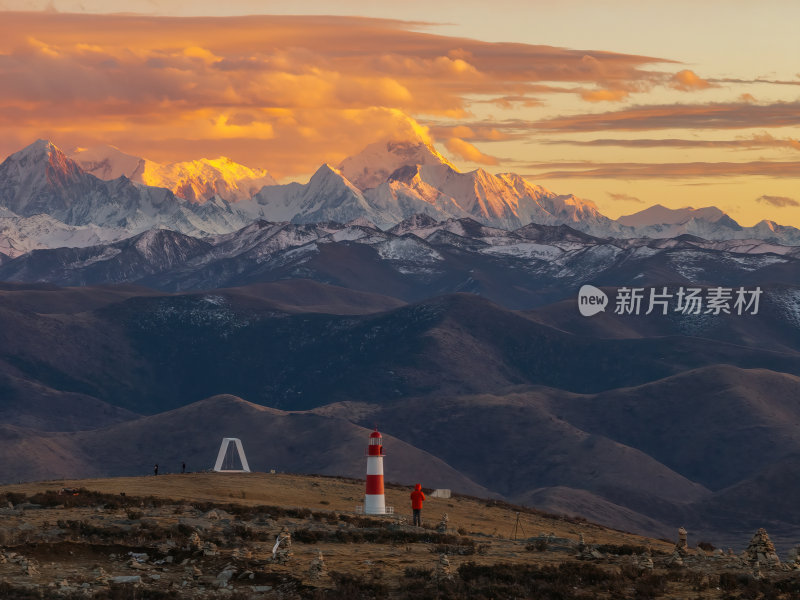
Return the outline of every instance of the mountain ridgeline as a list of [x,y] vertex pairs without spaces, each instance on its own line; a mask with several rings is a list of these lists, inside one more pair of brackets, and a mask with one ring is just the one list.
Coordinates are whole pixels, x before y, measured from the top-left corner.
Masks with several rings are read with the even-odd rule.
[[800,248],[750,240],[708,241],[687,236],[671,239],[600,239],[566,226],[529,225],[510,231],[489,227],[467,218],[437,222],[430,216],[416,215],[385,231],[362,219],[344,225],[332,222],[309,224],[255,222],[230,234],[198,238],[165,229],[149,230],[128,239],[86,247],[36,250],[0,264],[0,280],[63,285],[135,284],[165,291],[203,290],[291,279],[307,279],[360,291],[391,296],[409,303],[445,294],[463,292],[477,294],[512,309],[528,309],[573,297],[586,280],[604,286],[700,285],[705,286],[794,286],[800,279]]
[[90,246],[125,239],[154,228],[162,228],[197,237],[228,234],[259,220],[308,224],[365,219],[384,231],[419,213],[438,221],[469,218],[488,226],[512,231],[529,224],[564,225],[600,238],[673,238],[687,234],[711,240],[754,239],[785,245],[800,244],[800,230],[765,220],[752,227],[742,227],[716,208],[670,210],[658,205],[615,221],[602,215],[593,203],[568,194],[556,194],[513,173],[491,174],[481,169],[462,174],[426,141],[420,138],[403,141],[378,142],[342,162],[338,168],[323,164],[304,185],[296,182],[280,185],[263,169],[251,169],[224,158],[161,165],[108,147],[77,151],[68,156],[47,140],[40,140],[12,155],[0,165],[0,253],[14,257],[35,249]]

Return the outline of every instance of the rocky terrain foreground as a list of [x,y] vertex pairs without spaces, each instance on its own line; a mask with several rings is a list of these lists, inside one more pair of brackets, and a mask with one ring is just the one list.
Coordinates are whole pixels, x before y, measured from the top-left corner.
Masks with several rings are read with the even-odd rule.
[[604,528],[590,523],[472,497],[428,498],[421,528],[408,525],[408,488],[387,486],[387,504],[396,507],[396,514],[369,518],[355,512],[363,493],[363,482],[338,478],[276,474],[198,474],[19,484],[0,488],[0,596],[7,598],[559,598],[800,598],[800,567],[793,552],[790,562],[781,562],[764,530],[757,531],[742,553],[715,548],[708,542],[690,543],[684,530],[676,533],[676,541],[655,540]]

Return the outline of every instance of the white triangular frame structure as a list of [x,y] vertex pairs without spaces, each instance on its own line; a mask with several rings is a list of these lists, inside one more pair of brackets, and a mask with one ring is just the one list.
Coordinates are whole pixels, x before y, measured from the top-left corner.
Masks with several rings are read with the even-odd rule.
[[[223,438],[215,465],[213,469],[214,472],[238,473],[251,472],[245,455],[241,441],[239,438]],[[238,470],[228,469],[223,469],[223,463],[230,443],[234,443],[241,461],[242,469]]]

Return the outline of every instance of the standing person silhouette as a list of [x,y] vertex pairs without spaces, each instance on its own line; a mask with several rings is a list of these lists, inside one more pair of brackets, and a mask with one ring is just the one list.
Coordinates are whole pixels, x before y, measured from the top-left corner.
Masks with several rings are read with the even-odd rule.
[[184,461],[182,464],[182,471],[180,472],[185,473],[186,471],[186,464]]
[[412,502],[413,518],[413,525],[421,527],[421,511],[425,497],[424,493],[422,491],[421,484],[417,483],[413,492],[411,492],[410,497]]
[[157,462],[154,466],[154,476],[157,476],[158,474],[158,466]]

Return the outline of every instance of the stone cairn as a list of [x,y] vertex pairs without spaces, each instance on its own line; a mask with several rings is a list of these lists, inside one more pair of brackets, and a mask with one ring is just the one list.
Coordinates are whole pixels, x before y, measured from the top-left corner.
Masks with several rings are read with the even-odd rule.
[[446,554],[442,553],[439,558],[434,575],[434,579],[437,581],[453,581],[453,576],[451,573],[449,560]]
[[446,534],[448,529],[448,513],[443,513],[440,521],[437,527],[437,532],[442,534]]
[[666,563],[671,566],[684,566],[684,560],[682,559],[688,555],[688,549],[687,532],[683,526],[678,531],[678,540],[672,554]]
[[688,556],[688,542],[687,540],[688,536],[687,531],[682,526],[678,531],[679,538],[674,551],[678,552],[682,556]]
[[638,564],[639,568],[647,570],[652,570],[654,567],[654,563],[652,557],[652,548],[648,545],[644,553],[640,556],[638,560]]
[[605,555],[600,552],[596,549],[586,544],[584,535],[580,532],[578,542],[578,553],[576,557],[582,560],[598,560],[604,558]]
[[284,526],[278,536],[273,551],[273,556],[272,560],[280,564],[287,564],[292,557],[291,543],[292,545],[291,536],[288,527]]
[[318,581],[327,575],[326,568],[322,553],[319,549],[317,555],[311,562],[309,569],[309,579],[313,581]]
[[190,535],[188,542],[188,548],[193,551],[198,551],[202,550],[203,545],[201,539],[196,531]]
[[757,569],[760,566],[772,567],[780,565],[780,560],[775,550],[775,548],[764,528],[760,528],[753,537],[744,553],[743,557],[746,562],[752,565]]

